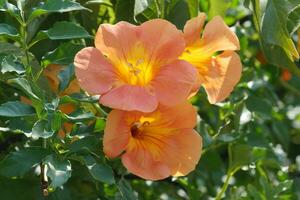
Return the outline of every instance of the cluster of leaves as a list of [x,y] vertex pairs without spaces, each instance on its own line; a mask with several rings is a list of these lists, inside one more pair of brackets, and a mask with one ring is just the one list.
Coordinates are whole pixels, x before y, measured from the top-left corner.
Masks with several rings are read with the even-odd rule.
[[[212,197],[230,199],[299,199],[300,175],[300,121],[300,75],[299,64],[295,59],[300,58],[294,43],[298,40],[296,34],[300,26],[300,0],[270,0],[261,2],[257,0],[206,0],[92,0],[88,1],[54,0],[41,1],[33,0],[24,0],[12,1],[0,0],[0,168],[0,189],[1,199],[43,199],[45,194],[50,199],[150,199],[208,199]],[[93,46],[93,37],[100,23],[112,23],[123,20],[137,24],[156,17],[167,19],[181,29],[189,18],[197,16],[199,11],[207,13],[209,19],[216,15],[221,15],[237,34],[241,44],[240,54],[243,65],[242,79],[230,97],[223,103],[211,106],[202,92],[191,100],[198,108],[199,122],[196,128],[202,135],[204,142],[202,157],[195,171],[186,177],[155,182],[145,181],[127,173],[118,160],[107,160],[102,151],[102,138],[107,108],[101,108],[97,102],[97,97],[89,96],[83,92],[65,96],[61,95],[74,77],[73,57],[84,46]],[[57,93],[51,90],[43,74],[44,69],[51,64],[61,65],[62,69],[58,75],[60,82]],[[58,134],[65,122],[72,123],[72,131],[62,137]],[[63,113],[59,107],[66,104],[75,105],[75,110],[69,114]],[[287,69],[293,74],[289,80],[280,78],[282,71]],[[21,96],[30,99],[30,105],[21,100]]]

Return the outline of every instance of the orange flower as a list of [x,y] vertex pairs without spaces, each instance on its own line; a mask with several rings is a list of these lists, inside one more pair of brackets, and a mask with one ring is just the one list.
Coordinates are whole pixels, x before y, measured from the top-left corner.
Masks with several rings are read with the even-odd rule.
[[[54,64],[50,64],[44,69],[43,74],[47,79],[49,83],[50,87],[53,92],[58,93],[59,80],[57,76],[58,76],[58,73],[62,70],[62,66]],[[76,79],[73,79],[65,90],[60,93],[60,96],[69,95],[73,93],[75,93],[80,92],[80,88]]]
[[289,70],[285,69],[283,69],[283,72],[282,70],[280,78],[284,81],[289,81],[292,77],[292,75]]
[[95,40],[95,44],[96,48],[91,47],[85,48],[76,54],[74,63],[76,67],[75,72],[80,85],[83,89],[92,94],[101,94],[100,103],[107,106],[117,109],[132,111],[151,112],[155,110],[160,102],[163,105],[173,106],[185,101],[197,79],[196,70],[189,63],[177,59],[183,52],[185,46],[184,39],[181,32],[173,25],[167,21],[159,19],[154,19],[146,22],[139,26],[132,25],[126,22],[120,22],[114,25],[104,24],[100,25]]
[[115,158],[121,154],[122,161],[125,167],[132,173],[145,179],[156,180],[163,179],[169,176],[183,176],[194,170],[200,158],[202,145],[202,141],[201,137],[193,128],[196,124],[196,109],[190,104],[186,102],[173,107],[165,107],[161,106],[155,111],[151,113],[144,113],[131,111],[113,110],[108,116],[103,141],[104,151],[107,156],[111,158]]
[[[57,76],[60,71],[62,70],[62,66],[54,64],[51,64],[47,66],[43,72],[43,74],[47,79],[49,83],[51,89],[54,93],[58,93],[59,80]],[[59,96],[70,95],[70,94],[80,92],[80,88],[76,79],[72,80],[67,88],[59,94]],[[68,122],[63,122],[63,127],[59,130],[58,134],[61,138],[65,137],[66,133],[70,132],[72,130],[73,124]],[[67,104],[63,104],[59,106],[59,108],[63,113],[68,114],[72,113],[76,108],[77,107],[73,104],[69,103]]]
[[196,92],[201,84],[203,85],[208,95],[208,99],[210,103],[216,103],[225,99],[231,92],[240,79],[242,67],[239,56],[233,51],[239,50],[239,42],[236,36],[223,21],[219,16],[215,17],[208,23],[203,31],[201,38],[200,36],[205,20],[205,13],[200,13],[198,17],[193,18],[187,22],[184,28],[184,35],[186,43],[186,47],[184,53],[179,57],[183,60],[185,60],[195,66],[198,71],[199,76],[198,83],[194,88],[194,92]]

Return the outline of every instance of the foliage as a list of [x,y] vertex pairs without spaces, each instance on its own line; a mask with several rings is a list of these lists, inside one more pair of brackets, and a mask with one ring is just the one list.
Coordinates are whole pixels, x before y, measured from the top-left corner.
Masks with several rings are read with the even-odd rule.
[[[300,199],[300,150],[300,82],[299,55],[296,45],[300,48],[299,36],[300,16],[300,0],[270,0],[266,1],[250,0],[205,0],[92,0],[88,1],[54,0],[41,1],[31,0],[10,1],[0,0],[0,169],[0,192],[2,200],[44,199],[42,189],[49,199],[122,199],[126,200],[139,199],[190,199],[195,200],[213,197],[233,200],[238,199]],[[70,86],[74,76],[73,58],[76,53],[85,46],[92,46],[94,35],[100,23],[113,23],[123,20],[136,24],[155,18],[165,18],[181,29],[187,20],[198,15],[199,11],[207,13],[209,19],[216,15],[222,16],[226,22],[238,35],[241,46],[240,55],[243,65],[243,71],[241,81],[227,100],[216,105],[209,104],[203,91],[192,99],[192,103],[198,108],[199,120],[196,130],[203,136],[204,144],[202,156],[196,170],[185,177],[168,179],[156,182],[146,181],[127,173],[118,159],[110,160],[106,159],[102,151],[102,138],[105,125],[105,116],[110,109],[97,105],[97,98],[81,92],[66,95],[62,93]],[[43,72],[51,64],[64,65],[58,76],[59,84],[57,91],[53,91]],[[70,103],[74,109],[67,114],[62,107]],[[290,76],[282,76],[287,72]],[[66,123],[72,128],[68,130]]]

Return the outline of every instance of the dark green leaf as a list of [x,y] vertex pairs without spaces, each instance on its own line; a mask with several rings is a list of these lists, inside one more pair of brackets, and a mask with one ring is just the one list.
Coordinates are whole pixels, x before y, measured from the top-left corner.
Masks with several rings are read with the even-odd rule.
[[1,105],[0,108],[0,116],[7,117],[15,117],[30,116],[35,115],[35,111],[33,107],[31,106],[18,101],[13,101],[15,102],[7,102]]
[[56,12],[61,13],[74,11],[79,10],[86,10],[90,11],[89,9],[82,6],[78,3],[73,1],[67,0],[48,0],[35,9],[31,14],[29,18],[29,21],[41,15],[48,13],[52,13]]
[[70,43],[62,43],[59,47],[52,51],[46,54],[43,58],[43,62],[45,65],[46,66],[50,64],[68,65],[72,63],[73,63],[74,57],[77,52],[81,50],[81,49],[85,46],[76,44]]
[[107,165],[103,163],[97,162],[96,161],[91,155],[85,155],[83,158],[86,165],[91,175],[97,180],[108,184],[112,184],[115,183],[114,176],[112,169]]
[[89,136],[85,137],[72,143],[69,148],[70,152],[68,153],[73,153],[79,151],[83,149],[90,149],[94,147],[97,143],[96,138],[93,136]]
[[27,147],[29,148],[22,149],[19,151],[13,152],[8,155],[4,160],[0,162],[0,174],[7,177],[22,176],[27,172],[35,165],[39,164],[49,153],[46,149],[39,147]]
[[130,185],[126,180],[122,178],[118,183],[117,183],[120,194],[121,199],[124,200],[136,200],[137,198],[134,194],[134,193]]
[[8,36],[10,38],[14,38],[18,36],[18,31],[12,26],[7,24],[1,23],[0,24],[0,37],[1,35],[5,36]]
[[[274,46],[277,46],[283,49],[286,54],[291,61],[294,57],[297,58],[299,57],[297,50],[292,40],[289,35],[287,28],[287,21],[288,15],[294,7],[293,6],[292,0],[288,0],[284,3],[280,0],[269,0],[267,5],[262,23],[262,28],[261,32],[262,36],[262,41],[268,45],[272,46],[266,46],[266,51],[267,51]],[[267,59],[271,59],[268,56]]]
[[32,129],[31,136],[31,137],[35,139],[42,138],[47,138],[51,137],[54,133],[55,132],[51,129],[51,125],[48,120],[38,120],[34,125]]
[[289,13],[287,21],[287,27],[290,34],[291,35],[300,28],[300,2],[299,5],[296,7]]
[[251,112],[253,112],[257,114],[261,117],[265,119],[270,119],[271,117],[272,107],[265,99],[259,98],[253,95],[251,95],[246,101],[246,105],[247,109]]
[[244,144],[236,144],[234,145],[229,145],[229,150],[228,148],[229,154],[229,162],[230,164],[229,169],[232,171],[245,165],[247,165],[251,163],[252,159],[251,153],[252,149],[251,146]]
[[72,169],[71,168],[71,164],[69,160],[66,160],[62,158],[60,158],[56,155],[50,155],[45,159],[45,163],[47,166],[47,175],[51,180],[51,182],[50,187],[54,188],[62,186],[65,182],[67,182],[70,177],[71,177],[71,173]]
[[34,99],[39,100],[40,98],[34,93],[32,88],[31,85],[27,79],[20,77],[21,78],[10,79],[9,78],[8,83],[15,85],[16,87],[20,89],[24,92],[29,96]]
[[64,90],[68,87],[70,82],[74,77],[75,76],[74,69],[74,65],[72,64],[70,64],[58,73],[58,77],[60,81],[59,86],[59,90],[60,92]]
[[81,26],[72,22],[62,21],[55,23],[52,28],[49,29],[44,31],[40,31],[34,39],[33,41],[35,42],[38,41],[48,38],[52,40],[63,40],[68,39],[87,38],[91,38],[91,37],[87,31]]

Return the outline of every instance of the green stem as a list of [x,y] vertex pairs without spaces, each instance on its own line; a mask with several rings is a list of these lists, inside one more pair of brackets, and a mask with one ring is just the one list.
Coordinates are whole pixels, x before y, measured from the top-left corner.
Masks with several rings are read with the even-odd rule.
[[101,113],[105,118],[108,114],[108,113],[102,109],[100,105],[96,103],[93,103],[93,107],[97,110],[97,112]]
[[230,179],[239,169],[238,167],[237,169],[236,169],[232,171],[228,171],[226,179],[221,189],[221,190],[217,195],[215,199],[216,200],[221,200],[223,195],[226,191],[228,187]]

